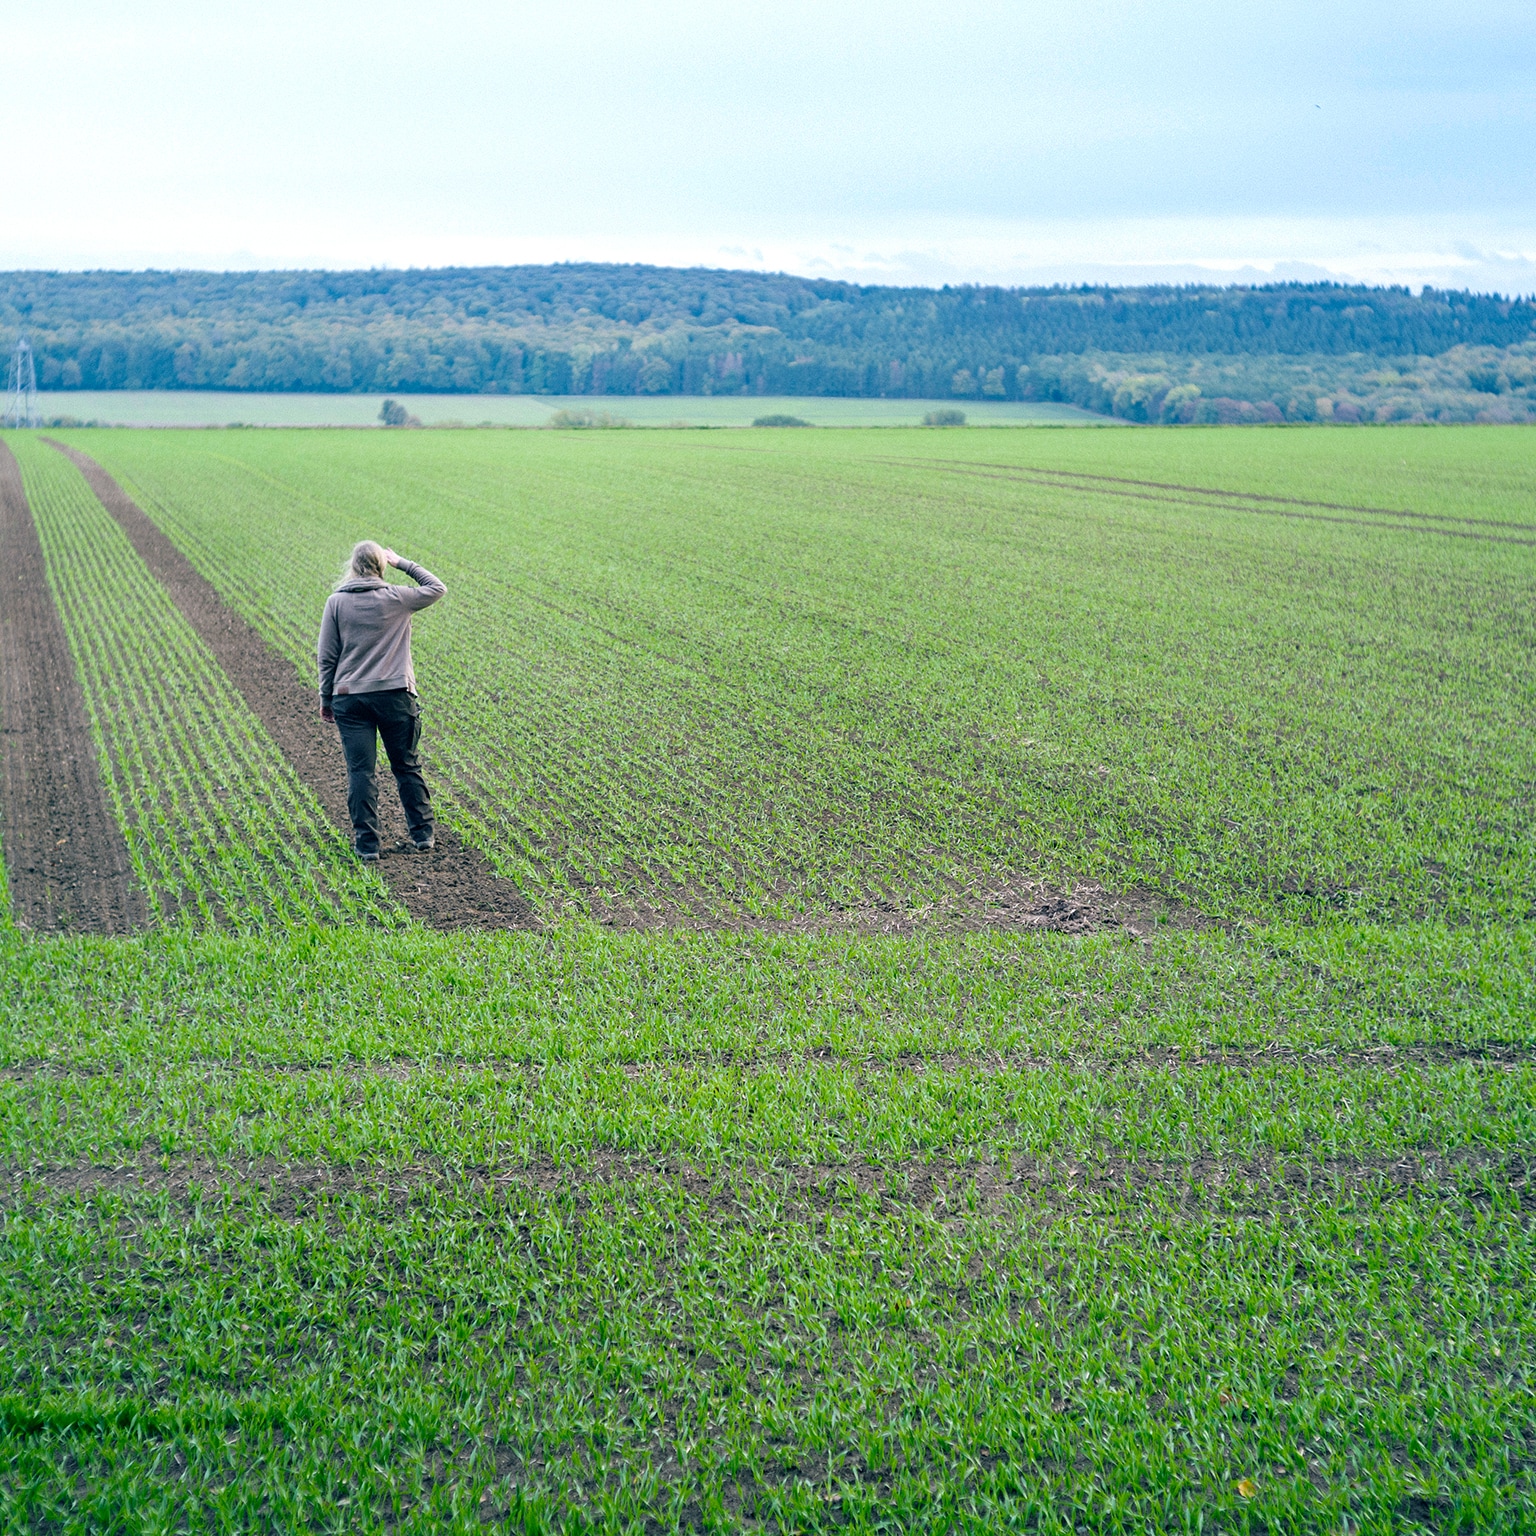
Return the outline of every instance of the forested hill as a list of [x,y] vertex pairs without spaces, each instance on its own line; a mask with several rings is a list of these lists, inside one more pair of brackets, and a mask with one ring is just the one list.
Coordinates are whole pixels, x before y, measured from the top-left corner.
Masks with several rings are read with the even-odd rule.
[[[1462,358],[1459,387],[1475,394],[1520,393],[1523,357],[1536,336],[1536,304],[1467,293],[1331,285],[1035,289],[965,286],[938,290],[867,286],[750,272],[575,264],[547,267],[321,272],[0,273],[0,328],[29,336],[38,354],[43,387],[602,394],[726,393],[1068,398],[1109,410],[1126,378],[1144,376],[1115,359],[1149,359],[1165,394],[1201,371],[1235,379],[1255,369],[1295,382],[1301,361],[1335,393],[1351,389],[1336,376],[1379,360]],[[1491,368],[1489,389],[1472,377]]]

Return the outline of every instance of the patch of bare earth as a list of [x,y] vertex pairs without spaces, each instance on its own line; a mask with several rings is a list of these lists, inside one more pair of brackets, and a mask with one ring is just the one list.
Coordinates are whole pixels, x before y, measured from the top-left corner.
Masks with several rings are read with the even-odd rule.
[[459,1166],[435,1158],[404,1165],[278,1160],[225,1161],[202,1156],[136,1157],[111,1166],[82,1162],[0,1170],[0,1209],[35,1199],[165,1195],[187,1204],[210,1199],[257,1199],[276,1217],[301,1218],[323,1202],[356,1195],[403,1208],[427,1193],[454,1198],[569,1197],[582,1207],[624,1191],[670,1190],[704,1203],[717,1215],[749,1217],[761,1197],[790,1203],[801,1217],[876,1200],[886,1209],[916,1208],[951,1219],[1000,1214],[1016,1202],[1075,1205],[1085,1197],[1159,1197],[1178,1207],[1274,1214],[1320,1200],[1414,1195],[1477,1197],[1478,1188],[1497,1185],[1527,1209],[1536,1209],[1536,1161],[1492,1147],[1464,1147],[1445,1154],[1413,1149],[1371,1157],[1264,1155],[1242,1159],[1159,1159],[1096,1149],[990,1160],[926,1159],[705,1167],[673,1153],[596,1148],[576,1158]]
[[14,454],[0,442],[0,845],[4,851],[13,916],[18,926],[40,932],[126,933],[145,922],[143,897],[134,880],[126,843],[112,814],[70,647],[48,583],[43,553]]
[[[336,728],[319,719],[317,691],[305,685],[293,667],[230,607],[161,530],[96,462],[79,450],[45,439],[77,465],[101,502],[215,657],[297,774],[337,824],[351,835],[346,806],[346,768]],[[483,854],[446,829],[438,829],[436,850],[428,854],[400,851],[398,845],[408,843],[404,819],[388,784],[380,792],[385,852],[380,868],[396,899],[421,923],[437,929],[538,927],[537,913],[513,883],[497,875]]]
[[922,933],[956,933],[1003,930],[1052,932],[1079,935],[1118,930],[1145,939],[1161,926],[1200,928],[1216,926],[1195,910],[1144,890],[1114,895],[1095,883],[1080,883],[1065,892],[1027,874],[980,879],[929,902],[904,903],[892,897],[779,919],[711,912],[703,902],[683,898],[621,904],[592,899],[593,914],[600,924],[617,929],[683,928],[704,931],[757,931],[792,934],[908,935]]
[[[1054,1071],[1103,1077],[1148,1072],[1174,1073],[1213,1070],[1236,1074],[1260,1073],[1281,1066],[1312,1074],[1371,1071],[1386,1076],[1450,1066],[1472,1065],[1487,1072],[1512,1073],[1536,1067],[1536,1043],[1495,1041],[1390,1043],[1308,1047],[1275,1040],[1261,1046],[1145,1047],[1114,1053],[1067,1049],[1051,1053],[972,1051],[885,1054],[840,1052],[826,1045],[787,1050],[730,1049],[668,1050],[665,1055],[630,1058],[591,1057],[586,1068],[591,1072],[620,1070],[630,1081],[661,1080],[678,1071],[691,1075],[702,1068],[762,1073],[833,1069],[868,1078],[902,1072],[918,1077],[975,1076]],[[165,1060],[162,1075],[201,1075],[212,1082],[250,1071],[271,1078],[335,1077],[352,1081],[408,1082],[426,1078],[494,1079],[528,1088],[544,1079],[546,1064],[528,1057],[439,1055],[285,1060],[220,1056]],[[143,1080],[143,1064],[123,1058],[78,1063],[65,1058],[33,1057],[0,1068],[0,1083],[41,1084],[106,1077]]]

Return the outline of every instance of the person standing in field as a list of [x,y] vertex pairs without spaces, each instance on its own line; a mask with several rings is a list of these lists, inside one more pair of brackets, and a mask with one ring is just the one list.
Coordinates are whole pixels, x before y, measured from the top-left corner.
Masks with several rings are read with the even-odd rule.
[[[368,539],[357,544],[324,609],[317,647],[321,717],[338,726],[348,770],[348,805],[356,852],[365,864],[378,862],[380,837],[375,769],[378,737],[382,737],[415,851],[428,852],[435,846],[432,802],[419,763],[420,714],[411,655],[412,613],[436,602],[447,591],[444,583],[423,567]],[[383,571],[393,565],[418,584],[414,587],[386,583]]]

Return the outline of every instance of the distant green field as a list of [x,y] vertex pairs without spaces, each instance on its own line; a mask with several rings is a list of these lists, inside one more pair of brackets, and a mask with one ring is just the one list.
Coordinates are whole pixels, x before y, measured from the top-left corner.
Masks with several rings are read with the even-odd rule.
[[[442,934],[403,923],[324,826],[65,459],[12,433],[108,778],[157,926],[119,941],[0,932],[0,1212],[0,1525],[10,1530],[1523,1531],[1536,1527],[1536,802],[1536,438],[1517,428],[1385,431],[548,433],[73,432],[243,616],[308,676],[320,605],[351,542],[376,535],[445,577],[450,593],[415,628],[430,774],[445,818],[537,903],[542,932]],[[1010,926],[1001,894],[1034,881],[1147,919],[1074,934]],[[289,806],[301,830],[274,841],[268,806]]]
[[[930,409],[956,406],[955,400],[859,399],[837,397],[448,395],[394,396],[425,425],[543,426],[559,410],[602,412],[638,426],[663,426],[680,422],[694,426],[748,426],[761,415],[792,414],[820,426],[918,425]],[[130,426],[378,426],[383,395],[268,394],[203,391],[75,391],[40,395],[41,416]],[[1068,404],[982,400],[958,403],[970,422],[981,425],[1125,425],[1120,422]]]

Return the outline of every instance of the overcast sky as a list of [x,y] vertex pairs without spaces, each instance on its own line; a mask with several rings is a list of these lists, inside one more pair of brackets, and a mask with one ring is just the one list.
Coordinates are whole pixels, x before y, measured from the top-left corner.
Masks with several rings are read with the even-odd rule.
[[0,266],[403,266],[589,259],[764,267],[872,281],[1082,281],[1326,275],[1536,292],[1536,0],[1291,0],[1283,5],[1224,0],[745,0],[587,0],[580,5],[462,0],[158,0],[0,0],[0,95],[6,130],[0,173]]

